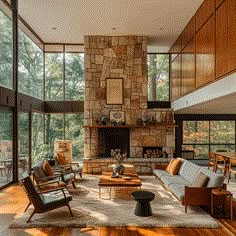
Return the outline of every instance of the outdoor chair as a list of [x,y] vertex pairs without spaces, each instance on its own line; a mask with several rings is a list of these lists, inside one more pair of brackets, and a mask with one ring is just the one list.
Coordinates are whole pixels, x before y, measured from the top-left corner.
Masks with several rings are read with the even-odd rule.
[[215,172],[216,166],[216,156],[213,152],[209,152],[208,159],[208,169],[211,167],[213,167],[213,172]]
[[231,177],[231,173],[234,174],[236,180],[236,160],[235,159],[231,159],[228,161],[230,162],[229,165],[228,173],[229,171],[228,176],[228,184]]
[[216,173],[219,168],[223,173],[223,174],[225,177],[228,169],[228,166],[226,158],[224,158],[224,157],[220,155],[216,155],[216,162],[215,167],[215,171]]
[[49,164],[47,160],[39,162],[32,168],[33,178],[36,183],[38,187],[45,187],[45,185],[49,186],[50,185],[54,185],[56,184],[61,186],[62,185],[67,185],[71,183],[72,183],[74,189],[75,187],[76,189],[75,185],[74,180],[75,182],[75,177],[74,173],[69,173],[65,171],[61,168],[52,168]]
[[43,213],[65,206],[67,206],[70,212],[71,216],[73,216],[69,203],[72,199],[72,197],[65,188],[61,187],[62,188],[52,189],[48,190],[39,192],[35,186],[34,185],[29,175],[21,180],[22,185],[28,197],[30,202],[27,207],[26,209],[28,209],[29,205],[32,203],[34,207],[34,210],[27,221],[27,223],[30,222],[30,221],[34,214],[39,213]]
[[76,162],[69,162],[67,161],[63,152],[57,152],[57,155],[55,156],[56,166],[58,166],[64,168],[64,170],[68,172],[69,173],[74,173],[75,177],[78,173],[80,176],[81,179],[82,177],[82,170],[83,166],[80,163]]

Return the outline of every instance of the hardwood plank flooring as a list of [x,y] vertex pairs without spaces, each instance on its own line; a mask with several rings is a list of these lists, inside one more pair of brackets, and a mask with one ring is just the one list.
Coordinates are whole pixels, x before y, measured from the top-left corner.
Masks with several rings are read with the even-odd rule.
[[[216,236],[223,235],[225,236],[236,235],[236,221],[231,222],[229,219],[219,219],[219,222],[222,224],[222,228],[218,229],[208,229],[186,228],[149,228],[127,227],[103,227],[95,229],[95,228],[72,229],[70,228],[49,228],[15,229],[8,229],[9,224],[13,221],[15,217],[23,212],[28,202],[28,199],[21,186],[17,185],[13,185],[5,189],[0,192],[0,235],[3,236],[48,236],[46,235],[55,236],[74,236],[78,235],[95,236],[142,236],[146,235],[151,236],[161,235],[166,236],[173,236],[177,235],[186,236],[192,235],[205,236]],[[233,207],[236,209],[236,202]]]

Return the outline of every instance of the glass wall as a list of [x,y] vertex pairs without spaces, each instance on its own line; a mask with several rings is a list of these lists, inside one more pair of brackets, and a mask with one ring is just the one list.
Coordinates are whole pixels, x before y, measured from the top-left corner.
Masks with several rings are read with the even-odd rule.
[[18,116],[18,141],[19,159],[18,163],[19,171],[19,179],[21,179],[24,175],[24,174],[28,173],[29,169],[29,126],[29,114],[27,113],[19,113]]
[[235,151],[235,121],[183,121],[183,141],[182,150],[194,150],[196,159],[204,159],[208,158],[209,151],[225,150],[230,151]]
[[147,62],[148,64],[148,101],[169,101],[169,54],[148,54]]
[[42,159],[45,155],[48,152],[47,147],[44,142],[44,115],[40,113],[33,113],[32,116],[32,157],[32,165],[34,165],[37,161],[42,160]]
[[13,179],[13,156],[12,135],[12,112],[8,111],[0,111],[0,162],[0,187],[12,181]]
[[64,138],[64,115],[62,114],[46,114],[45,117],[45,130],[46,140],[46,144],[48,147],[48,154],[52,154],[53,156],[54,148],[54,141],[57,140],[63,140]]
[[82,53],[65,53],[65,100],[80,100],[80,101],[84,100],[84,54]]
[[12,72],[12,63],[13,49],[12,44],[13,40],[12,35],[12,22],[10,18],[2,11],[0,10],[0,61],[0,85],[4,87],[11,88],[13,87]]
[[64,100],[63,87],[63,53],[45,53],[45,99],[49,101],[55,101]]
[[84,136],[83,121],[84,115],[82,114],[66,114],[65,117],[65,136],[67,140],[72,140],[73,149],[72,150],[72,158],[75,160],[82,160],[84,156]]
[[18,75],[19,87],[19,92],[26,94],[39,99],[43,99],[43,51],[24,33],[20,30],[18,31],[19,35],[18,39],[19,39],[18,45],[19,49]]

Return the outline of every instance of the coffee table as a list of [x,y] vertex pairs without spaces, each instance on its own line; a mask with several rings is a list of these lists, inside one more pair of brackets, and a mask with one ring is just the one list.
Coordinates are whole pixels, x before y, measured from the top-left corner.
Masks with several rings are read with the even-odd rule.
[[[141,185],[142,185],[141,181],[137,174],[133,171],[128,170],[124,172],[124,174],[116,178],[112,178],[112,171],[104,172],[102,172],[102,174],[100,177],[98,185],[99,187],[99,198],[101,198],[101,188],[109,188],[109,199],[111,199],[111,189],[114,188],[122,188],[120,187],[130,188],[137,187],[141,189]],[[125,176],[129,176],[132,178],[130,179],[124,179]]]

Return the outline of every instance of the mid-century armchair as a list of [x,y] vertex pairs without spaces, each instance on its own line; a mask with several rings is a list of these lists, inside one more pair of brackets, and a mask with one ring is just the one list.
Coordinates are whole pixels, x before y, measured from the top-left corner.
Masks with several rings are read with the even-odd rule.
[[34,214],[39,213],[43,213],[65,206],[67,206],[70,212],[71,216],[73,216],[69,203],[72,199],[72,197],[64,187],[39,192],[35,186],[34,185],[29,175],[21,180],[22,185],[28,197],[30,202],[27,207],[32,203],[34,207],[34,210],[27,221],[27,223],[30,222],[30,221]]

